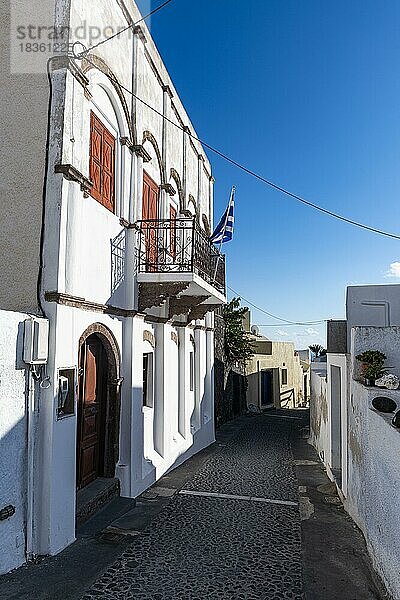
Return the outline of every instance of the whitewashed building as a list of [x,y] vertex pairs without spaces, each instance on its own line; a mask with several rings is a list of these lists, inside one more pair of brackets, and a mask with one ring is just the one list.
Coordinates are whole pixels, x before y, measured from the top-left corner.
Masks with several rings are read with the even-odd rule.
[[[35,397],[29,416],[34,443],[29,455],[32,481],[27,489],[29,512],[24,517],[29,533],[28,555],[57,554],[75,539],[77,492],[99,479],[117,480],[122,496],[135,497],[171,468],[214,441],[213,373],[214,353],[213,309],[225,302],[225,263],[209,240],[213,216],[213,181],[211,167],[145,24],[140,25],[89,52],[83,60],[64,55],[49,61],[50,93],[46,74],[19,76],[1,74],[6,89],[2,137],[7,150],[2,178],[3,194],[0,222],[2,255],[9,257],[0,263],[0,309],[40,316],[49,321],[48,362],[30,368],[35,380]],[[56,25],[70,27],[71,37],[81,23],[95,21],[97,26],[116,30],[141,19],[134,1],[101,0],[94,2],[54,0]],[[6,491],[0,487],[1,508],[9,504]],[[20,553],[3,570],[20,565]]]
[[310,421],[310,440],[317,450],[331,480],[335,482],[345,508],[363,532],[375,567],[393,598],[400,598],[400,497],[398,492],[400,484],[400,429],[392,424],[395,413],[400,410],[400,391],[365,385],[360,370],[360,363],[355,357],[366,350],[378,350],[387,356],[386,364],[391,372],[400,378],[400,285],[377,285],[373,286],[352,286],[347,288],[346,321],[328,321],[327,361],[325,365],[314,362],[311,375]]

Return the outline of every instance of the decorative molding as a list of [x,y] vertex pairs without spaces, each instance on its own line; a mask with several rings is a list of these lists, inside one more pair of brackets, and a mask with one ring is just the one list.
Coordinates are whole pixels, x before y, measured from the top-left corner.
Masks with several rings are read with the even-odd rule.
[[128,229],[132,228],[131,227],[131,224],[126,219],[122,218],[120,218],[120,225],[125,228]]
[[68,69],[74,78],[81,84],[85,90],[89,84],[89,81],[82,70],[73,59],[65,55],[61,55],[52,57],[51,62],[51,70]]
[[152,159],[151,155],[146,151],[143,145],[133,145],[131,149],[132,149],[135,154],[143,159],[144,162],[150,162]]
[[177,295],[189,287],[189,283],[183,282],[155,283],[143,283],[139,283],[139,312],[143,312],[147,309],[160,306],[169,298]]
[[184,127],[184,123],[174,103],[172,101],[171,103],[171,107],[178,121],[181,128],[183,129]]
[[82,191],[87,198],[90,194],[90,191],[93,185],[93,183],[90,179],[86,177],[77,169],[73,165],[69,164],[56,164],[55,167],[55,173],[61,173],[67,180],[72,181],[79,183]]
[[82,297],[78,297],[67,294],[54,291],[45,292],[45,300],[48,302],[54,302],[58,304],[93,312],[97,312],[99,313],[125,317],[133,317],[137,315],[138,311],[125,309],[106,304],[102,304],[89,301]]
[[178,336],[176,332],[172,331],[171,334],[171,340],[177,345],[179,345],[179,341]]
[[160,317],[146,314],[144,318],[144,319],[147,323],[160,324],[165,324],[169,322],[169,318],[167,317]]
[[131,139],[136,140],[137,139],[135,127],[132,124],[129,110],[127,102],[119,81],[113,72],[104,60],[96,55],[89,52],[87,61],[84,57],[82,61],[82,66],[81,68],[84,75],[91,69],[96,68],[108,77],[116,92],[121,102]]
[[148,330],[144,330],[143,335],[143,341],[146,341],[150,343],[153,348],[155,348],[156,344],[155,335],[154,337],[153,333]]
[[179,298],[175,297],[171,297],[169,300],[169,315],[171,319],[175,315],[189,315],[194,308],[203,302],[209,297],[208,295],[202,296],[192,296],[186,295]]
[[[118,344],[114,335],[111,330],[101,323],[93,323],[87,328],[81,336],[79,342],[79,346],[81,346],[87,338],[94,334],[98,334],[107,340],[112,354],[108,357],[115,361],[115,373],[110,384],[116,386],[121,384],[123,380],[119,374],[120,372],[121,356]],[[109,353],[106,348],[107,355]]]
[[200,304],[192,309],[189,315],[188,319],[191,320],[199,320],[204,318],[207,313],[207,312],[211,312],[215,310],[216,308],[220,306],[220,304]]
[[175,195],[176,193],[176,191],[173,186],[169,183],[164,183],[159,186],[160,188],[160,189],[164,190],[171,196]]
[[[199,211],[198,207],[194,198],[191,194],[189,194],[188,201],[188,208],[190,204],[193,204],[195,210],[195,214],[198,219],[199,217]],[[191,216],[193,216],[192,214]]]
[[204,214],[202,214],[202,220],[205,232],[208,237],[210,237],[212,233],[211,230],[207,216]]
[[140,25],[136,25],[133,30],[134,34],[138,36],[141,41],[145,44],[147,43],[147,40],[144,32],[142,27]]
[[163,85],[162,88],[163,92],[167,93],[170,98],[172,99],[174,96],[172,91],[169,85],[167,84],[165,85]]
[[151,132],[147,130],[148,131],[144,131],[143,136],[142,145],[147,141],[152,144],[153,147],[156,154],[159,166],[161,178],[161,184],[165,184],[167,181],[165,166],[163,162],[160,150],[156,139]]
[[180,212],[181,214],[185,210],[185,206],[183,189],[181,179],[178,172],[173,168],[171,168],[170,171],[170,176],[175,182],[178,192],[180,208]]
[[147,48],[145,46],[144,51],[144,55],[150,66],[156,78],[158,83],[161,88],[163,87],[164,83],[156,66]]
[[134,145],[132,141],[128,137],[124,136],[125,137],[121,137],[120,140],[121,145],[129,146],[127,147],[130,149],[132,149]]

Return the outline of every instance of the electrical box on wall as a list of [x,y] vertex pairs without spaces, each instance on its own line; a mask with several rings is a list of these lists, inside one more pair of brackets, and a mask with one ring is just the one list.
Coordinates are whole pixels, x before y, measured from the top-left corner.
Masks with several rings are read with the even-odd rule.
[[48,357],[48,347],[49,325],[48,320],[41,318],[32,317],[24,321],[24,348],[23,359],[25,363],[32,365],[38,365],[47,363]]
[[58,370],[58,395],[57,418],[62,419],[75,414],[75,406],[77,382],[77,367],[71,367],[69,368],[63,368]]

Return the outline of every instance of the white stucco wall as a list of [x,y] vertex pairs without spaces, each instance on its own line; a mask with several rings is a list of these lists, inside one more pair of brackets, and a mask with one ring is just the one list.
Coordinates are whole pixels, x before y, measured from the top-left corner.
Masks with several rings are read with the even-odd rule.
[[22,362],[23,322],[27,316],[19,313],[0,311],[0,509],[10,505],[15,507],[15,514],[6,520],[0,522],[0,574],[4,573],[21,565],[25,560],[25,530],[26,508],[27,474],[27,438],[26,433],[27,427],[25,391],[26,385],[26,369]]
[[311,363],[311,384],[310,407],[310,442],[316,449],[320,456],[324,463],[329,452],[329,426],[328,417],[329,415],[327,393],[327,377],[326,366],[319,363]]
[[[145,24],[141,23],[142,31],[132,35],[122,35],[96,49],[94,56],[99,67],[92,68],[77,59],[75,66],[53,63],[48,179],[46,183],[45,219],[41,300],[50,324],[49,360],[46,370],[50,387],[40,390],[35,473],[34,551],[38,554],[57,554],[75,539],[77,414],[57,420],[58,369],[78,367],[79,340],[84,331],[95,323],[100,323],[112,333],[121,354],[121,408],[119,456],[115,474],[120,479],[122,496],[135,497],[168,470],[214,440],[213,371],[213,316],[182,326],[169,324],[168,303],[138,313],[138,288],[136,276],[136,256],[138,236],[133,225],[142,215],[143,170],[159,184],[171,182],[171,169],[177,171],[184,208],[212,222],[212,187],[211,168],[202,146],[180,130],[163,122],[162,118],[112,83],[113,78],[128,89],[135,89],[143,100],[195,134],[194,129],[173,85]],[[115,215],[81,189],[81,182],[89,177],[90,111],[99,117],[116,138],[115,182]],[[71,31],[85,21],[90,23],[95,15],[96,26],[116,28],[128,24],[120,6],[112,0],[84,3],[72,0],[71,5]],[[142,407],[143,353],[150,350],[143,337],[144,329],[154,334],[154,407]],[[36,305],[36,294],[39,230],[32,228],[26,212],[17,205],[26,229],[31,229],[36,246],[27,245],[31,261],[19,261],[27,267],[32,303]],[[112,251],[113,241],[120,236],[124,241],[122,276],[115,287]],[[179,197],[164,189],[160,193],[160,217],[168,217],[170,201],[180,208]],[[194,346],[196,392],[189,386],[189,355]],[[20,152],[15,161],[22,179],[26,166]],[[128,9],[134,22],[140,17],[134,2],[129,2]],[[46,132],[41,119],[36,122],[43,130],[37,138],[41,144]],[[13,175],[15,197],[19,191],[18,173]],[[41,106],[42,118],[47,118],[46,107]],[[31,187],[37,197],[38,181]],[[74,77],[75,67],[85,69]],[[196,206],[188,203],[190,193]],[[37,176],[39,168],[30,170]],[[3,255],[10,255],[7,246]]]
[[393,415],[384,416],[371,408],[371,400],[379,394],[395,399],[400,410],[400,392],[367,388],[360,383],[352,380],[352,390],[348,416],[348,434],[349,438],[348,449],[348,486],[345,504],[346,509],[364,533],[375,567],[383,579],[393,598],[400,598],[400,493],[400,431],[391,426],[390,422]]
[[350,286],[347,288],[346,307],[346,312],[348,337],[347,344],[350,349],[351,337],[351,328],[359,326],[375,326],[379,327],[396,326],[400,326],[400,284],[390,284],[388,285],[378,285]]

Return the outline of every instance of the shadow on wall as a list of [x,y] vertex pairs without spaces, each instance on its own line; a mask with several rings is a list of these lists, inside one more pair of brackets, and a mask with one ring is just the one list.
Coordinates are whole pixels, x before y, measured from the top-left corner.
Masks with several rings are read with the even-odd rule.
[[231,369],[227,373],[225,363],[221,360],[216,358],[214,368],[215,375],[214,378],[215,400],[215,423],[217,428],[223,424],[246,412],[247,410],[246,396],[247,388],[247,377]]
[[12,347],[1,345],[0,380],[0,538],[0,574],[3,574],[25,563],[25,549],[26,545],[25,528],[27,504],[27,429],[26,408],[28,385],[28,372],[22,360],[24,324],[23,320],[18,325],[18,332],[16,337],[15,360]]

